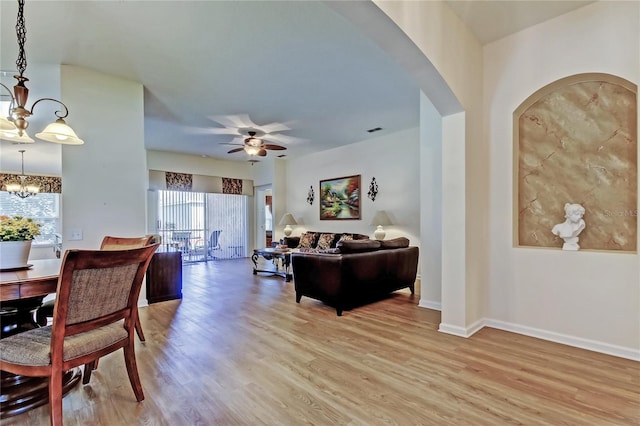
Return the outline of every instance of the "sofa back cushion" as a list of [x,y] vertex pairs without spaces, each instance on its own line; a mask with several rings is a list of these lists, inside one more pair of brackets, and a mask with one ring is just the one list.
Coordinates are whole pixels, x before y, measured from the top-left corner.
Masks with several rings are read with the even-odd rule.
[[380,247],[380,241],[376,240],[366,239],[360,240],[353,240],[341,241],[337,244],[337,248],[339,248],[341,253],[354,253],[372,251],[378,250]]
[[393,239],[387,240],[381,240],[380,239],[381,249],[385,249],[404,248],[409,246],[409,241],[407,238],[403,237],[398,237]]

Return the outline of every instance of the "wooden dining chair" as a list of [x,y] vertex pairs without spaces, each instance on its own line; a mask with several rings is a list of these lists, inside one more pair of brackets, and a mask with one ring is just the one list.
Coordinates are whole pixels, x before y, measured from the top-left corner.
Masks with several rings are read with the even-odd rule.
[[159,245],[155,244],[136,249],[107,251],[69,250],[65,253],[57,286],[57,294],[52,325],[38,328],[0,339],[0,370],[20,375],[49,377],[49,410],[52,425],[62,425],[62,378],[65,371],[94,361],[98,358],[122,348],[129,380],[137,401],[142,401],[144,396],[137,368],[134,344],[134,332],[137,314],[137,303],[143,279],[152,256]]
[[[141,237],[123,237],[105,236],[101,243],[100,250],[119,250],[137,248],[143,247],[150,244],[154,236],[152,235],[148,235]],[[43,326],[48,323],[48,319],[53,317],[53,312],[55,300],[47,300],[36,312],[36,321],[39,325]],[[145,341],[145,338],[139,318],[138,316],[135,327],[137,335],[141,341]]]
[[[147,235],[142,237],[123,237],[105,236],[102,241],[100,249],[103,250],[117,250],[137,248],[149,245],[154,237],[153,235]],[[136,315],[136,320],[135,329],[138,336],[141,341],[145,341],[145,338],[140,321],[139,315]]]

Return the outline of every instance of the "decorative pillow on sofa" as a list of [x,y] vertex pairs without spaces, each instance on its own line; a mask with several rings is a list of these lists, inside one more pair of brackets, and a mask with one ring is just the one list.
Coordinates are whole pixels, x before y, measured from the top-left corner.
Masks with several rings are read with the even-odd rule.
[[317,249],[324,250],[331,248],[335,235],[334,233],[322,233],[319,237],[316,246]]
[[337,248],[339,248],[342,253],[355,253],[360,252],[375,251],[380,248],[380,241],[376,240],[364,239],[362,240],[353,240],[341,241],[337,244]]
[[354,239],[352,234],[341,234],[341,235],[336,243],[336,247],[338,243],[342,241],[350,241]]
[[314,248],[315,240],[315,233],[305,232],[305,233],[301,235],[298,246],[296,248],[302,249],[303,248]]
[[409,246],[409,241],[407,238],[403,237],[398,237],[393,239],[387,240],[380,240],[381,248],[382,249],[404,248]]

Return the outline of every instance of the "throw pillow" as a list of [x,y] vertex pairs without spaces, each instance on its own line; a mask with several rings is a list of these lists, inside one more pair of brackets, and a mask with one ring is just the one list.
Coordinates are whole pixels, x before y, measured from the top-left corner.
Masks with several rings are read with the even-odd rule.
[[298,248],[302,249],[303,248],[313,248],[315,240],[315,233],[305,232],[305,233],[301,235],[299,243],[297,247]]
[[342,234],[336,243],[336,244],[342,241],[350,241],[354,239],[352,234]]
[[321,250],[326,250],[330,248],[332,243],[335,236],[335,234],[333,233],[322,233],[319,238],[316,247]]

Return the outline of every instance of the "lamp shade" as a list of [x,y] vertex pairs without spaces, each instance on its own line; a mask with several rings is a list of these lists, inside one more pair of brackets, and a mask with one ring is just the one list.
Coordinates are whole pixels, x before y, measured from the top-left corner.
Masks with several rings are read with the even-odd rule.
[[371,222],[371,225],[378,226],[383,226],[392,225],[392,223],[389,217],[385,211],[384,210],[380,210],[375,213],[375,214]]
[[50,142],[72,145],[79,145],[84,144],[84,141],[78,138],[76,134],[71,127],[67,125],[63,119],[59,118],[55,122],[48,125],[42,132],[35,135],[38,138]]
[[13,133],[17,133],[18,130],[14,123],[9,120],[8,118],[4,117],[0,117],[0,131]]
[[18,132],[4,131],[0,131],[0,139],[8,141],[15,143],[23,144],[28,143],[34,143],[35,141],[30,137],[28,135],[25,130],[20,136]]
[[283,232],[284,232],[285,236],[289,237],[291,235],[292,231],[291,225],[297,225],[297,223],[295,219],[291,213],[286,213],[281,219],[279,223],[281,225],[285,225]]
[[291,213],[286,213],[281,219],[279,223],[279,225],[297,225],[297,222]]

